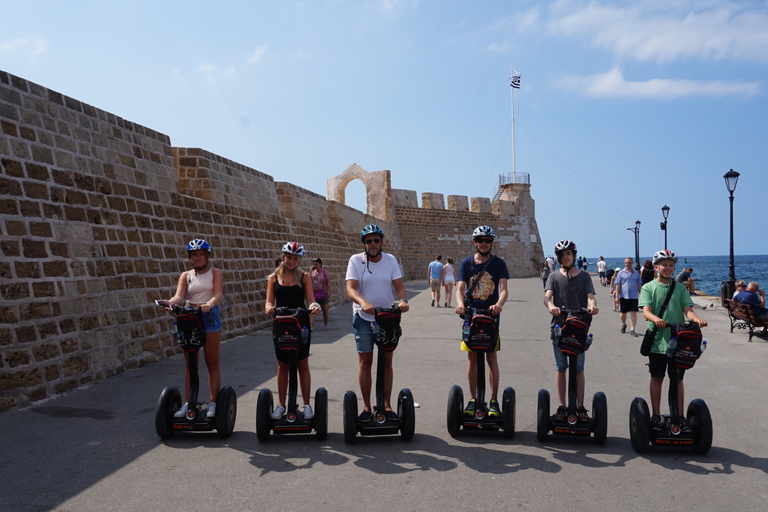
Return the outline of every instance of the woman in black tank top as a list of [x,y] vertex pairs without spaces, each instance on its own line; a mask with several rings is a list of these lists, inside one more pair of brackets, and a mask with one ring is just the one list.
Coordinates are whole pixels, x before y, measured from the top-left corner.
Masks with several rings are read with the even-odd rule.
[[[315,303],[311,279],[308,273],[302,271],[299,267],[300,262],[305,253],[303,246],[297,243],[288,243],[283,246],[282,261],[276,271],[268,277],[267,292],[265,311],[268,317],[272,317],[276,307],[299,308],[306,308],[308,303],[311,314],[316,315],[321,311],[319,304]],[[302,412],[305,419],[311,419],[314,415],[309,403],[309,399],[311,392],[311,377],[308,362],[309,350],[311,342],[311,331],[307,341],[298,351],[298,372],[299,382],[303,403]],[[286,399],[290,367],[289,355],[282,351],[275,350],[278,362],[277,379],[279,403],[272,414],[273,419],[280,419],[286,412]]]

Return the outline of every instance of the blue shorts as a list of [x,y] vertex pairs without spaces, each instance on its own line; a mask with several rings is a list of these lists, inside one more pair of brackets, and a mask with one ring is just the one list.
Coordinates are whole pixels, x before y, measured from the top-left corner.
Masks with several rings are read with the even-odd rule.
[[355,337],[356,345],[358,353],[369,353],[373,351],[374,343],[374,336],[372,328],[372,322],[363,319],[357,314],[352,315],[352,323]]
[[[562,352],[560,348],[557,345],[557,341],[553,336],[552,343],[555,357],[556,367],[556,371],[563,371],[567,370],[569,366],[568,361],[568,356]],[[584,372],[585,353],[583,353],[578,356],[577,361],[577,371]]]
[[222,330],[220,311],[219,305],[215,305],[208,313],[203,313],[203,322],[206,333],[212,333],[221,332]]

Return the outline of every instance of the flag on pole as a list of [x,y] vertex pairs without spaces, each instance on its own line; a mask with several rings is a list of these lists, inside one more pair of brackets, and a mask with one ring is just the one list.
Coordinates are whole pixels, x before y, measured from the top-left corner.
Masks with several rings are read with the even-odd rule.
[[511,87],[518,89],[520,88],[521,73],[517,72],[515,72],[511,78]]

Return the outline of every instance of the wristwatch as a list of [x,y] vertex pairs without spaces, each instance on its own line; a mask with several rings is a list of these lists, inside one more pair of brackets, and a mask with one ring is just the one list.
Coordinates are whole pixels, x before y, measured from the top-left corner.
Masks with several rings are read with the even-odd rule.
[[406,299],[398,299],[401,301],[406,303],[407,304],[408,304],[408,300]]

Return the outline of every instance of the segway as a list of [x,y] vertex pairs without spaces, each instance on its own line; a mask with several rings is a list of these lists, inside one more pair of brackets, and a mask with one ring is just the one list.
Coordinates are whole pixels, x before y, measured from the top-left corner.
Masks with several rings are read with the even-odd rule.
[[[156,406],[155,423],[156,432],[163,440],[173,436],[175,432],[216,430],[219,436],[224,439],[230,437],[233,432],[236,420],[237,406],[236,392],[229,386],[222,387],[218,394],[216,415],[212,418],[207,418],[208,404],[198,401],[199,387],[198,354],[205,342],[205,333],[202,321],[202,312],[199,307],[195,308],[172,306],[173,313],[177,316],[177,341],[186,353],[189,368],[190,390],[187,413],[182,418],[177,418],[173,415],[182,407],[183,402],[181,393],[176,386],[168,386],[163,389]],[[168,302],[155,300],[156,304],[164,308],[168,307]],[[193,328],[188,327],[191,323]]]
[[298,351],[302,344],[306,343],[309,330],[309,310],[302,308],[295,309],[280,307],[276,309],[273,321],[273,340],[277,349],[289,353],[289,383],[286,413],[279,419],[273,419],[271,415],[274,409],[273,392],[268,389],[262,389],[258,395],[256,411],[256,437],[262,442],[267,441],[271,434],[287,434],[310,433],[314,431],[317,439],[324,440],[327,435],[327,421],[328,397],[326,389],[320,386],[315,392],[315,416],[307,420],[297,409],[298,375]]
[[702,342],[701,330],[696,322],[679,323],[669,322],[666,325],[672,329],[672,337],[677,342],[667,353],[668,358],[670,383],[668,393],[669,415],[663,415],[661,430],[656,432],[651,429],[650,414],[646,400],[637,396],[632,402],[629,414],[630,437],[633,449],[638,453],[643,453],[648,445],[671,447],[692,447],[697,454],[707,454],[711,448],[713,435],[712,419],[706,404],[703,399],[694,399],[688,405],[686,418],[692,432],[683,432],[678,422],[679,415],[678,400],[678,369],[691,369],[701,354],[702,348],[706,348],[706,342]]
[[593,435],[597,444],[604,444],[607,438],[607,403],[605,394],[599,391],[594,394],[592,404],[592,418],[586,422],[579,419],[577,408],[577,372],[578,356],[590,348],[592,337],[588,333],[591,316],[585,308],[570,309],[566,308],[560,308],[562,313],[567,315],[561,334],[555,333],[558,339],[558,346],[568,358],[568,395],[567,414],[561,421],[550,415],[550,394],[546,389],[540,389],[538,396],[537,423],[537,437],[540,442],[546,442],[550,431],[555,435],[589,437]]
[[347,444],[354,444],[358,431],[362,436],[400,434],[403,440],[409,441],[414,437],[415,429],[415,408],[414,401],[411,391],[407,388],[402,389],[398,394],[397,407],[398,419],[387,419],[384,406],[385,370],[385,361],[386,353],[394,351],[397,347],[402,332],[400,326],[401,311],[395,302],[391,308],[375,308],[375,319],[373,327],[377,347],[376,388],[376,401],[370,421],[360,421],[358,414],[358,404],[356,395],[354,391],[347,391],[343,400],[343,413],[344,439]]
[[468,348],[477,354],[477,385],[476,408],[473,415],[465,415],[463,393],[461,386],[453,385],[449,392],[447,408],[447,427],[449,434],[453,437],[458,436],[462,428],[468,430],[503,431],[504,437],[510,439],[514,437],[515,431],[515,419],[516,401],[515,390],[511,387],[505,388],[503,394],[501,416],[496,418],[489,417],[485,398],[485,354],[493,351],[497,343],[498,330],[494,319],[489,309],[476,309],[465,307],[463,339]]

